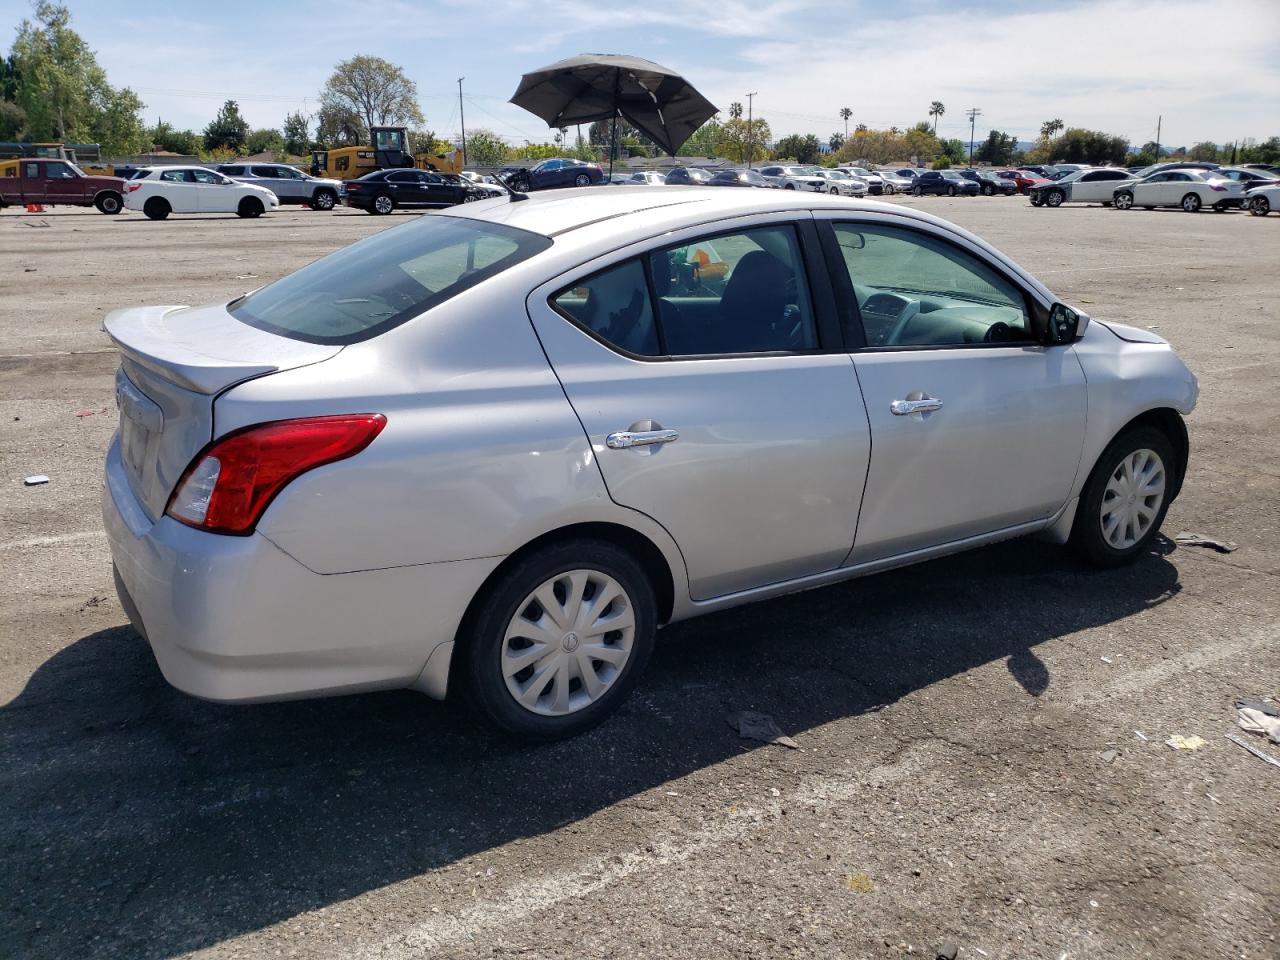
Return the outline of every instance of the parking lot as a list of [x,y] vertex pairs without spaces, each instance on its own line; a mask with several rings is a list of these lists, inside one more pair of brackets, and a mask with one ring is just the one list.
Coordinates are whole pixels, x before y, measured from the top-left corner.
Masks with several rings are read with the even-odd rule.
[[[0,814],[0,958],[290,957],[930,957],[949,941],[967,958],[1273,958],[1280,955],[1280,773],[1223,737],[1235,728],[1235,698],[1280,695],[1280,303],[1276,295],[1280,223],[1243,214],[1030,207],[1024,198],[893,198],[958,222],[1010,254],[1070,304],[1168,337],[1200,380],[1189,476],[1163,527],[1237,542],[1230,555],[1163,542],[1134,566],[1108,572],[1087,569],[1061,549],[1025,540],[678,624],[662,632],[647,676],[616,718],[580,738],[549,746],[520,746],[480,731],[460,708],[406,692],[235,708],[208,704],[171,690],[118,605],[99,513],[101,459],[114,429],[114,354],[100,321],[115,306],[224,301],[353,241],[417,216],[284,209],[259,219],[105,217],[92,210],[0,214]],[[724,717],[745,708],[770,713],[799,749],[739,739]],[[1195,751],[1165,745],[1174,734],[1204,738]]]

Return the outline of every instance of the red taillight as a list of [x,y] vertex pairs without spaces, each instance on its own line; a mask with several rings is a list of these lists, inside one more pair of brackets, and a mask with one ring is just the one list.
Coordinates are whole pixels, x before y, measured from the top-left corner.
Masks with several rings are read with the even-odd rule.
[[355,190],[361,189],[361,185],[356,183],[348,183],[346,187],[348,192]]
[[249,535],[271,501],[284,486],[303,473],[320,466],[354,456],[368,446],[386,425],[386,417],[380,414],[357,414],[285,420],[250,426],[219,439],[194,459],[177,485],[166,508],[166,514],[189,526],[217,533]]
[[134,192],[140,189],[141,184],[126,184],[126,192]]

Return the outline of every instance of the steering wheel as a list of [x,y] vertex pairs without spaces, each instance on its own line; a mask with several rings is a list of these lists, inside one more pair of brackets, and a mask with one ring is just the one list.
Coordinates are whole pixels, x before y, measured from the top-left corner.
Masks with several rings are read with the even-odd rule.
[[909,300],[904,304],[892,329],[884,341],[884,345],[897,345],[909,324],[920,313],[920,302],[916,300]]

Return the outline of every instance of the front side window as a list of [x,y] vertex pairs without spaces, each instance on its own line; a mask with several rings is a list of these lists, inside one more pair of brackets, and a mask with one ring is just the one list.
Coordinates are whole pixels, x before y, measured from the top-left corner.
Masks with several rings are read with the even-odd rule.
[[221,175],[208,170],[192,170],[191,174],[195,182],[204,184],[221,185],[229,185],[230,181]]
[[73,179],[77,176],[70,167],[70,166],[64,163],[48,163],[45,168],[47,179]]
[[408,182],[418,182],[418,176],[416,172],[403,171],[390,174],[385,178],[389,181],[401,183]]
[[275,178],[279,176],[277,168],[264,166],[256,166],[251,168],[251,171],[254,176],[261,178]]
[[1022,290],[980,259],[932,235],[879,224],[835,223],[833,227],[861,318],[868,347],[917,347],[1029,341],[1033,339],[1026,298]]
[[455,296],[550,247],[553,241],[544,236],[496,224],[450,217],[428,217],[377,234],[323,258],[282,279],[228,304],[229,312],[244,323],[275,334],[314,343],[347,344],[367,340],[441,304]]
[[603,340],[633,355],[682,357],[810,351],[818,347],[815,319],[796,232],[791,226],[770,226],[674,245],[628,261],[563,290],[552,299],[557,308]]
[[162,181],[183,183],[188,182],[192,179],[186,170],[167,170],[162,172],[159,178]]

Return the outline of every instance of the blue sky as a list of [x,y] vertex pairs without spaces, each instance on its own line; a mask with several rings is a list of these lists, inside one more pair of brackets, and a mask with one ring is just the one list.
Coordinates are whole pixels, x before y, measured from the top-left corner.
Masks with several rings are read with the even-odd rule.
[[[946,103],[938,134],[968,139],[967,107],[979,107],[978,136],[995,127],[1029,141],[1048,117],[1125,136],[1136,144],[1154,138],[1157,114],[1164,114],[1164,144],[1280,135],[1280,0],[1234,0],[1225,8],[1200,0],[1047,0],[1032,4],[1001,0],[760,0],[642,0],[612,4],[593,0],[200,0],[63,0],[115,85],[133,87],[147,105],[145,116],[200,130],[226,98],[236,99],[253,126],[276,126],[294,108],[315,113],[319,89],[336,61],[363,52],[399,63],[417,84],[429,127],[448,137],[458,132],[457,78],[463,75],[467,127],[486,126],[514,141],[550,139],[540,120],[506,103],[524,71],[585,51],[643,55],[682,72],[722,109],[756,90],[755,111],[769,120],[775,136],[798,132],[825,136],[844,127],[837,110],[850,105],[854,123],[905,127],[925,118],[931,99]],[[31,6],[26,0],[0,0],[4,47]]]

